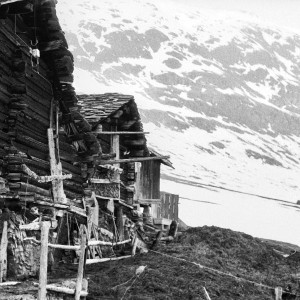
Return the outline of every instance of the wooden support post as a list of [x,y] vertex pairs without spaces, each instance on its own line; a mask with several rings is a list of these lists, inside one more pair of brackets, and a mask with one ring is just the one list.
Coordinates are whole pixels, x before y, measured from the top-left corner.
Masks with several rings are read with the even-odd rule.
[[149,204],[148,206],[147,204],[144,208],[143,215],[143,220],[144,224],[149,224],[153,225],[153,219],[151,215],[150,208]]
[[8,224],[6,220],[4,223],[0,247],[0,283],[1,283],[6,280],[7,270],[7,247],[8,243],[7,232]]
[[177,236],[178,228],[178,222],[174,220],[173,220],[170,226],[169,232],[168,235],[174,238]]
[[132,252],[132,256],[135,256],[136,252],[136,250],[138,242],[137,233],[134,237],[133,242]]
[[[58,176],[58,177],[62,176],[62,166],[61,162],[57,163],[56,155],[55,150],[55,144],[54,140],[53,129],[49,127],[48,132],[48,139],[49,153],[50,159],[51,175]],[[63,180],[61,179],[56,179],[52,181],[52,188],[54,200],[56,202],[67,203],[67,199],[63,188]]]
[[275,290],[275,300],[282,300],[282,295],[283,291],[281,287],[276,287]]
[[45,300],[47,291],[46,289],[47,283],[47,275],[48,255],[48,239],[50,224],[49,222],[42,222],[41,227],[41,241],[40,262],[39,283],[38,296],[38,300]]
[[119,206],[116,206],[116,224],[119,236],[119,240],[120,242],[124,240],[124,232],[123,215],[123,207],[121,205],[117,205]]
[[[116,154],[115,159],[118,160],[120,159],[120,146],[119,135],[112,135],[111,138],[112,143],[111,144],[112,152]],[[120,182],[120,174],[117,172],[116,172],[114,177],[114,181],[116,182]],[[118,198],[120,198],[120,183],[118,183],[118,187],[119,191]],[[120,164],[117,164],[114,166],[119,167],[120,167]],[[115,129],[117,128],[116,126]]]
[[84,269],[85,261],[85,252],[87,236],[85,231],[83,229],[81,232],[82,236],[81,237],[80,256],[79,261],[77,278],[75,296],[75,300],[80,300],[80,296],[82,288],[82,284]]
[[156,236],[156,238],[153,242],[150,249],[155,249],[157,247],[161,240],[163,233],[163,231],[159,231]]

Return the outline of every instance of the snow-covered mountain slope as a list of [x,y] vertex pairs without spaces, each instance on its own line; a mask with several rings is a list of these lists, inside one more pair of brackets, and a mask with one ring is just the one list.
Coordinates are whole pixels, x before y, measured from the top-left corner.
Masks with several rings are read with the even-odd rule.
[[60,0],[58,6],[60,21],[75,59],[75,86],[78,93],[93,93],[116,92],[133,94],[139,106],[145,128],[151,131],[147,142],[163,153],[171,155],[176,170],[164,170],[164,176],[169,179],[208,184],[293,201],[300,197],[298,188],[300,155],[300,35],[255,23],[248,15],[195,9],[184,5],[171,5],[167,0],[160,3],[155,1],[129,0],[112,1]]

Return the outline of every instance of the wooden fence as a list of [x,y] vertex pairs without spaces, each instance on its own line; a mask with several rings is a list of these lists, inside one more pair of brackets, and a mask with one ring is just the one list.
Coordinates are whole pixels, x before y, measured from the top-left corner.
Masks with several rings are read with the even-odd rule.
[[157,208],[156,214],[157,214],[156,218],[164,218],[178,221],[178,209],[179,199],[179,195],[172,194],[164,192],[161,192],[160,195],[161,203],[157,206],[156,210]]

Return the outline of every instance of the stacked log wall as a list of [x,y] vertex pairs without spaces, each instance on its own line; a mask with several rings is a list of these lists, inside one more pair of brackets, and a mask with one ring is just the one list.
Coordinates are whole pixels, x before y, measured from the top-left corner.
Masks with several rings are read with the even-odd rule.
[[[0,36],[0,67],[1,71],[0,84],[0,166],[5,166],[5,176],[9,178],[8,184],[12,194],[18,195],[23,183],[38,187],[37,192],[46,191],[40,195],[48,195],[51,187],[49,183],[41,184],[30,178],[22,170],[22,164],[26,164],[31,170],[42,176],[50,174],[49,156],[47,130],[50,125],[50,109],[54,96],[51,78],[49,76],[50,71],[43,59],[39,61],[38,68],[32,64],[37,64],[30,52],[30,41],[26,35],[19,37],[16,32],[26,32],[27,27],[20,16],[16,16],[16,29],[14,17],[9,17],[4,20],[0,20],[1,25]],[[75,178],[65,183],[66,193],[71,197],[82,197],[82,182],[80,166],[75,167],[72,162],[76,156],[76,152],[66,138],[64,134],[60,134],[61,141],[59,153],[62,160],[64,173],[73,173]]]
[[[16,18],[16,29],[14,18],[8,18],[4,20],[0,20],[1,24],[0,37],[1,42],[0,51],[0,64],[1,68],[0,89],[0,105],[1,109],[0,120],[0,159],[2,159],[5,170],[5,174],[8,179],[8,186],[12,194],[16,195],[22,186],[22,182],[26,182],[30,179],[22,170],[21,165],[24,163],[30,168],[38,170],[40,160],[45,163],[42,165],[47,165],[48,155],[47,129],[49,126],[49,117],[51,101],[53,97],[51,84],[45,77],[47,73],[47,69],[43,61],[39,65],[39,73],[34,68],[32,64],[32,58],[29,47],[30,41],[25,37],[21,38],[15,33],[24,31],[26,25],[21,22],[20,18]],[[50,170],[48,165],[43,171],[48,175]],[[49,184],[42,187],[49,190]]]

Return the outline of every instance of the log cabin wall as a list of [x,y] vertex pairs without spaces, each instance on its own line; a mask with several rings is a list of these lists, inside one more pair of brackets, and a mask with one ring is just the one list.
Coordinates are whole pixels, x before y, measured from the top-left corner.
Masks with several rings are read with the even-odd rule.
[[9,223],[8,235],[9,241],[8,248],[9,252],[8,261],[8,275],[15,276],[19,278],[35,275],[38,268],[38,248],[22,240],[27,235],[18,230],[18,225],[24,223],[24,218],[36,218],[37,215],[20,213],[20,207],[30,206],[33,201],[42,200],[51,196],[49,183],[37,183],[23,171],[23,164],[40,175],[50,175],[50,169],[48,158],[48,149],[47,130],[49,126],[49,117],[51,101],[53,97],[52,86],[47,77],[48,67],[42,59],[39,63],[39,67],[37,71],[37,61],[32,57],[29,46],[30,40],[27,35],[18,36],[18,34],[25,31],[26,25],[20,17],[14,15],[0,21],[0,68],[1,72],[0,83],[0,145],[1,175],[6,181],[5,190],[2,189],[0,205],[3,210],[0,216],[0,223],[7,219]]
[[[62,123],[61,130],[56,132],[59,137],[59,149],[56,154],[58,158],[62,163],[64,173],[69,173],[73,175],[72,179],[64,182],[66,196],[70,199],[77,199],[83,196],[82,184],[86,180],[79,162],[75,167],[73,163],[78,156],[82,156],[99,153],[99,146],[93,135],[88,133],[92,129],[80,114],[77,105],[77,99],[72,85],[73,77],[73,57],[68,47],[56,15],[54,0],[47,0],[36,2],[34,6],[30,1],[20,1],[6,5],[6,0],[1,0],[0,21],[0,66],[1,70],[0,87],[0,157],[8,182],[10,192],[19,196],[21,201],[45,200],[52,201],[50,183],[39,183],[23,171],[23,163],[39,176],[50,175],[47,129],[51,126],[50,121],[52,117],[54,127],[56,122]],[[52,116],[50,116],[51,105],[53,110]],[[77,136],[70,140],[70,136]],[[56,116],[59,110],[60,117]],[[22,195],[26,191],[27,196]]]
[[0,104],[1,108],[0,121],[0,153],[4,168],[5,176],[8,181],[8,186],[11,195],[19,194],[21,201],[29,201],[34,198],[24,195],[27,185],[27,192],[32,196],[32,192],[37,192],[36,199],[51,196],[49,190],[49,184],[39,184],[22,171],[22,164],[26,164],[31,170],[41,175],[50,175],[50,169],[48,159],[48,147],[47,130],[49,127],[49,119],[51,102],[53,98],[52,84],[47,78],[47,67],[44,61],[40,60],[38,72],[30,50],[30,41],[26,35],[21,38],[14,32],[23,32],[27,27],[20,17],[14,16],[0,21],[0,41],[0,66],[1,70],[0,87]]

